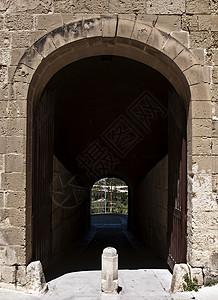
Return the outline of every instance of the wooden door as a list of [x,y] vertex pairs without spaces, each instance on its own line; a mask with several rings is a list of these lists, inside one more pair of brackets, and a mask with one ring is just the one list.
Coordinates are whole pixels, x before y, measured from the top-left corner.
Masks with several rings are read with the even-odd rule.
[[52,247],[52,187],[53,165],[53,145],[54,133],[53,135],[54,127],[54,92],[50,90],[46,90],[42,96],[34,112],[33,129],[33,192],[32,197],[33,233],[33,259],[42,261],[44,267],[46,267],[51,259]]
[[168,153],[169,164],[168,171],[168,195],[169,199],[168,206],[168,243],[169,247],[168,264],[172,271],[174,266],[177,263],[186,262],[186,212],[187,208],[186,201],[187,196],[186,187],[186,176],[187,172],[186,167],[187,156],[186,143],[186,113],[182,102],[175,91],[171,91],[169,98],[169,112],[168,119],[169,125],[168,132],[169,136]]

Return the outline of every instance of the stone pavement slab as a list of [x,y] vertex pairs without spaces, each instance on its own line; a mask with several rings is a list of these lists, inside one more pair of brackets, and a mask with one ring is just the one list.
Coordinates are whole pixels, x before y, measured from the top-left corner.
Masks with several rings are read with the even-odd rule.
[[59,277],[49,282],[49,290],[45,295],[37,294],[25,294],[20,292],[3,289],[0,289],[0,299],[3,300],[80,300],[166,300],[187,300],[191,299],[202,300],[218,300],[218,285],[210,287],[203,287],[197,292],[187,292],[172,294],[169,293],[169,288],[171,280],[171,273],[166,269],[141,269],[137,270],[119,270],[119,279],[120,293],[117,295],[109,295],[101,293],[101,271],[86,271],[69,273]]
[[38,300],[42,299],[42,296],[40,295],[25,294],[21,292],[11,290],[0,288],[0,299],[3,300]]
[[[49,292],[42,299],[53,299],[51,300],[61,299],[65,300],[70,299],[100,299],[104,300],[131,299],[155,299],[153,300],[162,299],[171,299],[169,292],[164,288],[161,282],[165,272],[165,278],[168,278],[168,282],[165,282],[165,286],[170,287],[171,273],[167,270],[157,270],[155,271],[151,269],[146,270],[142,269],[143,270],[119,270],[119,281],[120,293],[117,295],[109,295],[101,293],[101,271],[92,271],[68,273],[56,279],[52,280],[49,284]],[[160,275],[161,280],[158,279]]]

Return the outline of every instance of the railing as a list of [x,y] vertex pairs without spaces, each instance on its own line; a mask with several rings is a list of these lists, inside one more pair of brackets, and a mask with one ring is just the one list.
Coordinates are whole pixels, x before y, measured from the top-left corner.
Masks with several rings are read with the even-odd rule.
[[128,214],[128,203],[125,199],[125,201],[114,200],[106,199],[106,202],[105,199],[98,199],[96,200],[92,200],[91,203],[91,214],[100,214],[115,213]]
[[103,178],[98,181],[93,185],[91,193],[91,214],[107,214],[111,213],[128,214],[128,187],[123,181],[116,178]]

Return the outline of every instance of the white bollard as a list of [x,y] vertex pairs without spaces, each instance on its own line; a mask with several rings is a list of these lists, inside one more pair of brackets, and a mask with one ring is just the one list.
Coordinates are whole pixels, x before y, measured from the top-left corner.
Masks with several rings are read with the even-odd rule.
[[102,292],[107,293],[114,293],[114,294],[118,292],[118,257],[117,250],[112,247],[108,247],[103,250],[102,259],[102,282],[101,289],[102,287]]

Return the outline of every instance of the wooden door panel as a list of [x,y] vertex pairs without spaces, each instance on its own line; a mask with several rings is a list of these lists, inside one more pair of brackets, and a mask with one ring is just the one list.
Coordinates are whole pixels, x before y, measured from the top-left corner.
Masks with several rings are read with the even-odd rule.
[[168,193],[169,197],[168,204],[168,241],[169,249],[168,264],[172,270],[176,262],[177,263],[186,262],[186,172],[186,121],[186,113],[182,103],[175,91],[171,91],[169,99],[169,113],[168,117],[169,121],[169,126],[168,130],[169,138],[168,150],[169,168],[169,188]]
[[36,260],[40,259],[44,266],[48,265],[51,257],[51,253],[52,249],[51,245],[52,239],[52,199],[51,199],[53,168],[53,145],[54,133],[53,135],[54,127],[54,92],[48,89],[43,95],[34,113],[33,128],[33,192],[32,199],[33,203],[32,207],[33,223],[33,259]]

